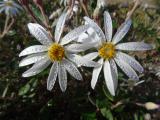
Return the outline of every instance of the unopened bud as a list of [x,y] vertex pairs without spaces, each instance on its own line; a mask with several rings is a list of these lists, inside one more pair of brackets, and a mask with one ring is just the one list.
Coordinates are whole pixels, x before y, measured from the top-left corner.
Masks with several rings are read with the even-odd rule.
[[93,13],[93,16],[95,19],[99,17],[100,13],[100,8],[96,7],[96,8]]
[[79,2],[76,0],[73,8],[73,12],[76,13],[78,12],[79,8]]
[[97,0],[97,7],[99,8],[108,6],[107,5],[107,0]]
[[60,8],[55,11],[53,11],[53,12],[49,17],[49,19],[54,19],[58,17],[58,15],[59,17],[62,12],[62,9]]
[[160,107],[159,105],[152,102],[148,102],[146,103],[145,103],[144,107],[148,110],[152,110],[159,109]]

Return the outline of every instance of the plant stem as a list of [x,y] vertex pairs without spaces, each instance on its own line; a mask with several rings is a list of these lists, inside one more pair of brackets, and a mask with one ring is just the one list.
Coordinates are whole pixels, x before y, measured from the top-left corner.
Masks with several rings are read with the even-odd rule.
[[12,26],[15,21],[14,17],[13,19],[12,17],[11,23],[7,26],[6,31],[8,32]]
[[140,0],[134,0],[134,6],[133,7],[127,14],[126,20],[130,19],[137,8],[140,4],[141,3]]
[[3,38],[8,31],[7,32],[7,28],[9,21],[10,18],[9,15],[7,15],[5,21],[5,23],[3,31],[1,35],[0,34],[0,38]]
[[39,8],[43,17],[44,21],[43,22],[46,27],[49,28],[49,23],[48,25],[49,22],[45,14],[44,10],[40,5]]
[[80,0],[80,3],[84,11],[86,16],[89,16],[88,9],[87,8],[87,0],[85,2],[86,4],[84,4],[83,0]]
[[26,10],[31,16],[34,21],[35,22],[39,23],[39,21],[36,17],[32,11],[29,6],[25,6]]
[[9,87],[9,84],[7,84],[3,92],[2,97],[3,98],[5,98],[6,95]]

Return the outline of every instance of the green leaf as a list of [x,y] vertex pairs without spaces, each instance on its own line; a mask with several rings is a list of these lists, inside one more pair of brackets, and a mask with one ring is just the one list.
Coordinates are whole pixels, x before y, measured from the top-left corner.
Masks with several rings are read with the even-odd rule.
[[157,41],[160,45],[160,36],[158,38],[157,36]]
[[[38,81],[37,83],[37,79],[33,79],[35,78],[32,79],[26,83],[23,87],[20,88],[18,95],[22,96],[25,95],[29,92],[35,91],[33,90],[36,88]],[[32,95],[31,94],[31,96],[32,96]],[[34,95],[33,94],[33,96],[34,96]]]
[[31,5],[32,10],[37,18],[39,18],[42,22],[44,20],[40,11],[36,8],[32,6]]
[[94,112],[89,112],[91,113],[86,113],[82,114],[82,120],[97,120],[96,117],[96,113]]
[[133,20],[133,28],[137,28],[138,26],[138,22],[135,20]]
[[15,30],[10,30],[7,34],[7,35],[12,36],[13,36],[17,33],[16,32]]
[[27,94],[30,89],[30,85],[27,83],[25,86],[21,87],[18,93],[18,95],[22,96],[26,94],[26,92]]
[[138,115],[136,114],[134,114],[134,120],[138,120]]
[[110,110],[106,109],[107,108],[104,108],[100,109],[101,112],[104,117],[108,120],[113,120],[113,116]]
[[103,85],[103,91],[105,95],[110,101],[114,101],[114,99],[112,95],[110,95],[110,94]]

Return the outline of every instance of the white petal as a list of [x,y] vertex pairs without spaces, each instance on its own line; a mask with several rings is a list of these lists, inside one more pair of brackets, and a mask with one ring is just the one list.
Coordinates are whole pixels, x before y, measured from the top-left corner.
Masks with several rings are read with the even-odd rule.
[[104,21],[105,33],[107,41],[109,41],[110,42],[112,38],[112,20],[110,15],[107,10],[106,12],[105,10],[104,15]]
[[[83,41],[89,37],[89,35],[91,35],[92,33],[90,34],[90,32],[94,32],[93,28],[90,27],[90,28],[88,28],[86,32],[83,32],[82,34],[79,35],[78,39],[74,40],[78,42],[83,43]],[[85,25],[87,25],[87,23],[85,22]],[[91,28],[92,30],[90,30]],[[89,33],[87,31],[89,31]],[[93,30],[93,31],[92,30]]]
[[134,69],[141,73],[144,71],[143,67],[140,65],[138,61],[137,61],[132,57],[124,53],[120,52],[118,52],[116,56],[119,60],[120,59],[128,64]]
[[110,62],[110,64],[114,71],[118,79],[118,72],[116,64],[114,60],[115,59],[112,59],[108,62]]
[[101,70],[103,65],[103,59],[102,58],[97,62],[102,65],[100,65],[100,66],[93,69],[92,77],[91,84],[92,89],[94,89],[96,84]]
[[87,33],[83,33],[79,35],[77,42],[84,42],[84,40],[88,38],[88,34]]
[[39,45],[33,45],[35,46],[31,46],[24,49],[19,55],[19,57],[31,54],[35,53],[39,53],[42,52],[47,51],[47,46]]
[[[91,26],[90,29],[89,27],[87,31],[86,31],[88,34],[89,35],[95,34],[95,32],[93,28]],[[87,24],[88,24],[88,23],[87,22]]]
[[67,16],[67,13],[62,13],[62,14],[59,18],[56,26],[55,33],[55,40],[58,44],[60,38],[63,31],[63,30]]
[[53,88],[58,74],[58,63],[56,62],[54,62],[51,68],[48,79],[47,80],[47,90],[51,91]]
[[100,36],[99,38],[96,32],[95,32],[93,28],[90,27],[86,32],[88,33],[82,33],[79,37],[77,41],[78,42],[88,44],[86,43],[97,42],[98,45],[98,41],[100,45],[101,43],[101,41]]
[[102,42],[105,42],[105,38],[106,39],[104,34],[100,27],[92,20],[89,18],[85,16],[84,18],[87,23],[96,31],[97,35],[101,38]]
[[81,26],[77,28],[76,28],[63,37],[61,42],[59,43],[62,45],[66,44],[74,40],[79,37],[79,35],[86,31],[89,27],[89,25],[84,25],[82,26]]
[[133,80],[139,80],[139,78],[136,73],[128,64],[123,61],[116,58],[115,59],[115,60],[118,65],[129,78]]
[[35,23],[29,23],[28,26],[30,33],[42,44],[47,45],[52,44],[52,41],[49,35],[45,29],[40,25]]
[[[97,57],[98,57],[98,52],[92,52],[94,53],[89,53],[81,57],[83,57],[83,58],[91,61]],[[77,62],[78,66],[77,64],[78,67],[82,66],[81,62],[79,65]]]
[[62,92],[66,92],[65,91],[67,87],[67,74],[65,69],[63,65],[59,64],[58,75],[59,84],[62,91]]
[[83,58],[90,60],[92,60],[96,58],[97,56],[98,58],[98,52],[91,52],[93,53],[89,53],[83,56]]
[[51,63],[49,59],[43,59],[37,62],[29,69],[22,74],[23,77],[28,77],[33,76],[41,72],[48,67],[50,63]]
[[92,43],[82,44],[75,43],[77,44],[71,44],[65,47],[67,51],[74,53],[81,52],[82,52],[91,48],[93,48],[93,45],[94,47],[96,43]]
[[[85,42],[89,42],[91,41],[86,41],[84,40],[88,38],[88,37],[93,35],[94,33],[95,35],[94,29],[91,27],[87,29],[87,31],[79,35],[78,39],[74,41],[76,41],[82,43],[85,41]],[[85,26],[86,25],[89,23],[85,22]]]
[[145,82],[145,80],[141,80],[141,81],[136,82],[135,81],[134,86],[136,86],[140,84]]
[[154,48],[149,44],[147,44],[143,42],[129,42],[127,43],[121,43],[116,46],[116,49],[123,50],[136,51],[150,50]]
[[74,54],[69,54],[67,55],[68,59],[69,59],[74,62],[77,66],[81,66],[92,67],[97,67],[101,65],[95,62],[82,57],[83,56],[81,56]]
[[[86,44],[86,45],[91,43],[93,44],[92,47],[98,48],[97,47],[101,46],[102,43],[101,43],[101,39],[96,35],[96,33],[87,37],[88,37],[82,40],[82,41],[80,41],[81,43]],[[79,42],[79,41],[78,42]],[[94,44],[93,43],[94,43]]]
[[82,78],[81,74],[77,68],[73,63],[66,59],[64,59],[62,63],[65,68],[70,74],[71,75],[76,79],[78,80],[82,80]]
[[109,61],[106,60],[104,64],[104,69],[103,67],[104,73],[105,81],[108,89],[111,94],[111,95],[115,96],[115,92],[117,88],[118,82],[117,77],[115,72],[111,66],[109,62]]
[[122,38],[126,35],[130,28],[131,24],[132,23],[130,19],[129,19],[123,23],[118,29],[116,33],[113,38],[113,41],[111,41],[115,44],[122,40]]
[[21,61],[19,64],[19,68],[20,67],[32,64],[37,62],[45,58],[47,58],[47,57],[46,53],[41,53],[37,54],[33,54],[28,56],[22,60]]

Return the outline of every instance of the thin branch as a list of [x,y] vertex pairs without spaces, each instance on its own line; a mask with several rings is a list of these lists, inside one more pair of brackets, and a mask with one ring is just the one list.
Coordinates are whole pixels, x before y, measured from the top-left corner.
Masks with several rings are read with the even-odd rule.
[[8,25],[10,17],[9,16],[8,14],[6,17],[4,28],[2,34],[0,34],[0,38],[3,38],[10,29],[12,26],[14,22],[14,18],[12,18],[12,19],[9,25]]
[[82,8],[84,11],[86,16],[90,16],[89,15],[87,7],[87,0],[85,0],[85,4],[83,0],[80,0],[80,5],[81,3]]
[[43,17],[44,21],[43,24],[44,22],[45,27],[46,27],[48,32],[49,32],[50,37],[53,38],[52,34],[52,30],[50,25],[49,24],[49,20],[46,16],[46,15],[42,6],[39,6],[39,8]]
[[88,92],[88,99],[92,105],[94,105],[98,110],[99,108],[95,102],[94,102],[90,96],[90,92]]
[[35,16],[32,11],[29,7],[30,6],[25,6],[26,11],[28,12],[34,21],[35,22],[39,23],[39,21]]
[[[9,20],[10,18],[8,14],[6,17],[5,24],[3,32],[5,32],[8,25]],[[2,32],[2,34],[3,34],[3,33]]]
[[43,17],[45,26],[48,28],[49,26],[48,22],[49,22],[46,16],[43,8],[41,7],[39,7],[40,10]]
[[12,26],[14,24],[15,20],[16,19],[12,18],[11,23],[7,26],[6,31],[8,32]]
[[141,2],[140,0],[134,0],[134,6],[133,7],[127,14],[126,20],[130,19],[135,11],[137,9]]
[[3,92],[2,97],[3,98],[5,98],[8,91],[9,85],[10,84],[7,84]]
[[118,101],[117,103],[111,106],[111,109],[114,109],[118,107],[123,104],[124,104],[123,101]]

